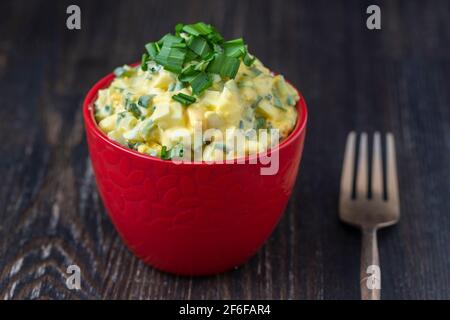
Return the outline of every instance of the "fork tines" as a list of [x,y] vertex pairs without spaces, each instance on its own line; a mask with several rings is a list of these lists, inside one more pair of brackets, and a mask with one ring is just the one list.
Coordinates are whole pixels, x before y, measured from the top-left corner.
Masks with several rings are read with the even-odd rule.
[[[359,141],[358,156],[356,161],[357,132],[352,132],[348,135],[342,172],[341,182],[340,205],[341,209],[347,209],[350,202],[374,201],[388,203],[393,211],[399,211],[399,201],[395,150],[394,139],[392,133],[386,133],[386,170],[385,174],[386,180],[383,184],[383,158],[381,133],[375,132],[373,137],[371,174],[369,176],[369,168],[368,135],[364,132],[360,134]],[[357,167],[354,166],[357,161]]]

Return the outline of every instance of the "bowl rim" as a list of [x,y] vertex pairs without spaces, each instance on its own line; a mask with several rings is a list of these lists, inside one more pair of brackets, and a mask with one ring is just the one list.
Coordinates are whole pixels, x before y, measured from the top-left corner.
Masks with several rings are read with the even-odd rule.
[[[97,137],[105,142],[112,147],[133,156],[150,161],[154,161],[169,164],[174,162],[165,160],[159,158],[144,154],[126,147],[107,137],[100,129],[94,117],[93,108],[94,101],[98,95],[98,91],[107,87],[115,78],[115,74],[111,72],[96,82],[89,90],[83,102],[82,108],[84,121],[86,129],[87,130],[94,133]],[[282,141],[278,146],[278,152],[290,145],[305,131],[308,118],[308,114],[306,102],[300,91],[287,80],[286,81],[292,86],[299,96],[299,100],[295,106],[300,116],[297,120],[296,124],[294,128],[287,138]],[[234,159],[232,163],[228,163],[224,160],[222,163],[208,162],[203,160],[195,162],[193,161],[190,162],[184,161],[176,165],[212,166],[228,164],[235,164],[238,160],[247,162],[259,157],[261,153],[257,153]],[[134,63],[129,66],[134,66],[137,64]],[[268,151],[270,153],[272,149]]]

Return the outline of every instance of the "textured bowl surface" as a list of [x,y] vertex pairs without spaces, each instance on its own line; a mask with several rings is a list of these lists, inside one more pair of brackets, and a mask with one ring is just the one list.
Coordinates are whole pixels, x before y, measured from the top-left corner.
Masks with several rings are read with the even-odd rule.
[[115,76],[110,74],[95,84],[86,97],[83,106],[83,113],[90,155],[97,184],[103,202],[118,232],[132,252],[149,264],[161,270],[184,275],[205,275],[225,271],[243,263],[259,249],[271,233],[282,215],[296,179],[306,133],[307,111],[303,96],[298,103],[299,119],[294,130],[288,138],[279,145],[279,171],[274,175],[261,175],[260,169],[269,165],[255,164],[221,164],[189,163],[177,164],[137,153],[110,140],[100,131],[93,117],[93,105],[99,89],[107,87]]

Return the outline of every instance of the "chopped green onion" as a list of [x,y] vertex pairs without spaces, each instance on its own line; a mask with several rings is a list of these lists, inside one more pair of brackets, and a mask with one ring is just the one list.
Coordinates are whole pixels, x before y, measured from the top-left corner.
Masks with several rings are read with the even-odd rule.
[[255,77],[256,76],[260,75],[262,72],[262,71],[254,66],[249,69],[254,73]]
[[195,70],[200,71],[205,71],[208,66],[209,63],[212,59],[208,60],[205,60],[200,62],[195,65]]
[[229,57],[224,54],[218,54],[209,64],[207,68],[207,72],[219,74],[224,77],[234,78],[236,75],[239,68],[240,63],[239,59],[233,57]]
[[126,104],[126,110],[133,114],[134,117],[139,118],[141,116],[141,112],[138,106],[134,103],[129,103],[131,104]]
[[141,68],[143,71],[147,71],[148,70],[148,66],[147,64],[149,57],[150,56],[146,53],[145,52],[142,56],[141,61]]
[[178,77],[178,80],[184,82],[189,83],[193,82],[192,81],[199,72],[199,71],[196,70],[195,65],[196,64],[193,64],[189,65],[183,69]]
[[162,46],[166,46],[170,47],[174,44],[183,42],[183,38],[175,36],[169,33],[168,33],[159,40],[158,43],[159,44]]
[[[244,58],[243,56],[243,61],[246,66],[251,66],[254,62],[256,59],[253,55],[249,54],[247,50],[246,51]],[[258,71],[260,70],[258,69],[257,69]]]
[[193,75],[198,73],[196,69],[196,64],[193,63],[183,68],[180,75]]
[[178,80],[185,83],[189,83],[190,84],[195,78],[199,73],[198,71],[194,71],[196,72],[193,74],[181,74],[178,78]]
[[[176,25],[174,34],[169,33],[165,35],[157,42],[150,42],[145,45],[146,51],[142,57],[141,62],[141,67],[143,71],[148,71],[152,73],[158,71],[155,67],[162,67],[167,70],[176,74],[180,83],[189,84],[192,88],[193,95],[199,95],[212,85],[210,73],[216,74],[223,78],[235,79],[239,69],[241,61],[247,66],[251,66],[255,60],[255,57],[249,54],[247,46],[242,38],[232,40],[224,42],[223,38],[217,30],[212,26],[199,21],[198,23],[185,25],[180,23]],[[126,72],[118,70],[121,75],[126,75]],[[261,71],[256,69],[255,74],[258,75]],[[174,90],[174,85],[171,85],[169,89]]]
[[225,51],[225,54],[230,57],[238,58],[245,55],[246,54],[246,50],[244,42],[242,38],[238,38],[233,40],[227,41],[223,43],[223,47]]
[[179,93],[177,94],[172,96],[172,99],[186,106],[191,104],[195,102],[196,100],[196,98],[192,96],[187,95],[183,93]]
[[167,153],[167,148],[166,146],[162,146],[161,153],[161,159],[166,160],[170,160],[170,156],[168,152]]
[[286,101],[289,106],[294,106],[296,102],[295,101],[294,97],[292,96],[288,96],[286,100]]
[[206,40],[201,37],[191,37],[188,42],[187,45],[193,52],[195,52],[198,56],[205,57],[211,52],[211,49]]
[[223,38],[218,32],[213,29],[213,32],[209,33],[206,37],[209,41],[215,44],[218,44],[223,43],[224,39]]
[[165,43],[160,52],[155,59],[157,63],[161,65],[167,70],[171,71],[175,73],[180,73],[182,69],[183,64],[186,53],[186,49],[169,47]]
[[208,88],[212,85],[212,81],[209,75],[203,72],[195,76],[195,78],[190,82],[192,89],[193,93],[198,96],[199,95]]
[[227,57],[225,61],[220,74],[224,77],[228,77],[232,79],[235,78],[236,75],[238,71],[240,64],[240,60],[236,58],[231,57]]
[[175,27],[176,35],[179,36],[182,31],[182,30],[184,26],[182,23],[178,23]]
[[251,106],[251,108],[256,108],[263,98],[260,96],[258,96],[256,100]]
[[125,119],[126,113],[126,111],[123,111],[117,114],[117,116],[116,125],[118,126],[120,122],[124,117]]
[[145,95],[140,97],[138,101],[138,105],[144,108],[148,108],[150,101],[156,96],[153,94],[149,94],[151,95]]
[[266,125],[266,120],[267,119],[259,117],[261,118],[256,118],[256,124],[255,122],[256,128],[256,129],[260,129],[265,127]]
[[174,43],[170,46],[173,48],[181,48],[183,49],[187,47],[186,43],[182,43],[182,42],[180,43]]
[[285,112],[286,112],[286,109],[284,108],[280,99],[275,93],[274,96],[274,106],[279,109]]
[[218,54],[220,54],[224,52],[224,50],[220,45],[216,44],[214,44],[213,47],[214,52]]
[[198,55],[196,53],[189,49],[188,48],[186,54],[185,59],[185,63],[188,63],[192,61],[198,57]]
[[195,24],[185,25],[182,29],[183,31],[189,34],[196,36],[202,35],[206,35],[212,32],[214,32],[213,31],[212,27],[202,22],[199,22]]
[[139,134],[146,139],[148,139],[153,130],[155,126],[154,122],[149,118],[145,119],[147,120],[143,120],[143,126],[140,130]]
[[174,158],[182,158],[184,154],[184,148],[182,144],[178,144],[169,150],[168,150],[167,146],[162,146],[161,153],[161,159],[166,160],[170,160]]
[[155,60],[157,55],[159,54],[160,48],[158,44],[154,42],[150,42],[145,45],[145,47],[150,57],[154,60]]

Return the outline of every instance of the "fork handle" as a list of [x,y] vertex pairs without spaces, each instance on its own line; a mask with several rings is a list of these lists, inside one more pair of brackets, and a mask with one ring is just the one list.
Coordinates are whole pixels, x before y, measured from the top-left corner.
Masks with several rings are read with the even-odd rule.
[[361,262],[360,277],[361,299],[364,300],[380,300],[381,282],[381,273],[380,269],[378,248],[377,241],[377,232],[376,228],[362,228],[362,241]]

